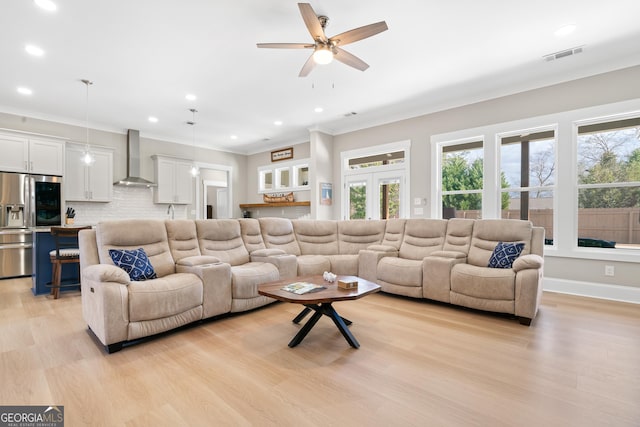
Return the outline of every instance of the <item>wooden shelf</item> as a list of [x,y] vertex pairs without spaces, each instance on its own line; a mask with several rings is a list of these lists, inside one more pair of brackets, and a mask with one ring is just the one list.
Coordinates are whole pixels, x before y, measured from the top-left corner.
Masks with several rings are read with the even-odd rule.
[[241,209],[256,208],[284,207],[308,206],[310,206],[310,201],[301,201],[297,202],[282,202],[266,203],[262,203],[240,204],[239,206]]

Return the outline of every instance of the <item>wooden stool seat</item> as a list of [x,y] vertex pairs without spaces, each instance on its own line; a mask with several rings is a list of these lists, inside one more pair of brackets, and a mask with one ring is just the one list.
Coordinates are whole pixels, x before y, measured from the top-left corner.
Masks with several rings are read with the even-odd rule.
[[[51,233],[54,238],[56,248],[49,252],[52,269],[51,296],[53,294],[54,299],[58,299],[60,289],[63,285],[61,283],[62,265],[72,263],[78,264],[78,280],[80,283],[80,272],[79,268],[80,256],[80,252],[77,246],[77,236],[80,230],[92,228],[89,226],[84,227],[51,227]],[[74,242],[68,242],[69,238],[76,238]]]

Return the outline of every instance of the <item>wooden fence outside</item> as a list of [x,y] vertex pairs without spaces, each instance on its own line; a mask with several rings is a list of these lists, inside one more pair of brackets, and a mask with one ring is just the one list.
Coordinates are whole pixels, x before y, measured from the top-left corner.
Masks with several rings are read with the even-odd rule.
[[[578,232],[578,237],[613,241],[619,244],[640,245],[640,208],[605,208],[579,209]],[[529,218],[534,225],[544,227],[546,239],[553,239],[553,209],[529,209]],[[478,219],[482,216],[479,210],[469,210],[467,211],[456,211],[456,217]],[[519,220],[520,210],[502,210],[502,219],[514,218]]]

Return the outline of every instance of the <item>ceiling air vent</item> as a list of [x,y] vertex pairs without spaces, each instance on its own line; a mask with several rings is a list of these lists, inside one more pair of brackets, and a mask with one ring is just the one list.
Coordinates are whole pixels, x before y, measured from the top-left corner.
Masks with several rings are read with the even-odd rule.
[[561,51],[546,55],[543,56],[544,60],[548,62],[574,55],[583,52],[583,47],[585,46],[578,46],[580,47],[576,47]]

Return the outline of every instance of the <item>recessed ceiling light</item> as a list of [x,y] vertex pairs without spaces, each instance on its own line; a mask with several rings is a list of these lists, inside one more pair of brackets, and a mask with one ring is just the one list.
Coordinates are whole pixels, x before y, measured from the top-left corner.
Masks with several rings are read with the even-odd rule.
[[43,49],[37,46],[29,44],[25,46],[25,51],[31,55],[36,56],[42,56],[44,53]]
[[34,0],[34,3],[39,7],[45,10],[50,11],[55,11],[57,8],[57,6],[53,1],[49,0]]
[[313,110],[317,113],[320,113],[324,111],[322,107],[317,107]]
[[274,121],[274,125],[279,126],[280,126],[284,123],[282,121],[278,120],[276,121]]
[[554,35],[558,37],[563,37],[568,35],[572,33],[578,27],[574,24],[568,24],[560,27],[554,32]]
[[197,99],[196,95],[192,94],[188,94],[184,97],[188,100],[191,101],[195,101]]
[[18,87],[17,90],[18,93],[25,95],[30,95],[34,92],[29,88],[25,87]]
[[158,118],[153,116],[149,116],[148,119],[148,121],[152,123],[156,123],[158,122]]
[[232,135],[231,134],[230,139],[235,140],[239,139],[238,138],[238,136],[236,135]]

